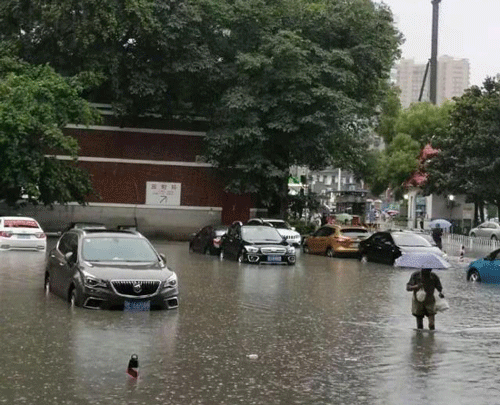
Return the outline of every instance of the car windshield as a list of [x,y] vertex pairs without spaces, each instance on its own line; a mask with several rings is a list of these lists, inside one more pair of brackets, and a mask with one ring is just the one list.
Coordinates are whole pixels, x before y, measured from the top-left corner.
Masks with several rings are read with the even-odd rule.
[[158,260],[157,256],[155,252],[147,241],[143,239],[118,237],[94,237],[83,239],[82,256],[84,260],[92,262],[95,261],[116,261],[139,262],[148,262]]
[[261,226],[250,226],[241,228],[242,238],[247,241],[252,242],[272,242],[279,243],[283,240],[281,235],[275,229],[271,227]]
[[393,234],[392,236],[397,246],[406,246],[427,247],[431,247],[432,245],[431,243],[421,236],[417,235],[405,234]]
[[368,232],[366,229],[352,228],[348,228],[346,229],[342,229],[341,231],[342,235],[347,236],[353,238],[363,236],[368,236]]
[[286,222],[284,221],[268,221],[272,226],[278,229],[290,229],[290,228]]

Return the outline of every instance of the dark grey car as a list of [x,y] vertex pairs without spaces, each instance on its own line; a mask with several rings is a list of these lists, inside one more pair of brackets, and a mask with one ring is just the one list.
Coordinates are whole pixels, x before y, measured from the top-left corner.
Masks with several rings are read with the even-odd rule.
[[169,309],[178,307],[178,286],[176,274],[167,267],[164,255],[159,254],[145,237],[135,231],[113,231],[102,229],[73,229],[63,234],[54,248],[49,252],[45,274],[45,289],[63,298],[75,306],[81,306],[94,309],[124,309],[147,310],[152,308]]

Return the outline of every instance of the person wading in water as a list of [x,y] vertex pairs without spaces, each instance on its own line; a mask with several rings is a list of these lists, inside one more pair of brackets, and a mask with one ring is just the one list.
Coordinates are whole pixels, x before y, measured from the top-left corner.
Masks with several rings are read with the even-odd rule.
[[[444,298],[443,289],[439,277],[429,268],[425,268],[415,272],[411,275],[410,279],[406,286],[406,291],[413,291],[412,306],[412,314],[416,317],[417,329],[423,329],[423,320],[424,316],[428,316],[429,330],[435,330],[435,316],[436,312],[434,307],[435,305],[434,290],[436,289],[439,293],[439,298]],[[417,291],[422,288],[425,292],[425,297],[422,302],[417,299]]]

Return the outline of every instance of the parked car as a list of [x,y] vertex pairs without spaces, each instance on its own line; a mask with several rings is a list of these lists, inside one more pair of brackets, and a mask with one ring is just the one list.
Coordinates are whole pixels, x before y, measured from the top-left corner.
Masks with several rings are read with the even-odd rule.
[[481,224],[476,227],[471,229],[468,236],[475,237],[483,237],[494,240],[500,240],[500,224],[496,222],[489,221]]
[[45,251],[47,239],[46,235],[41,227],[35,219],[28,217],[8,216],[0,217],[0,250],[9,250],[13,249],[18,250],[28,250]]
[[359,247],[359,243],[370,235],[369,231],[365,227],[357,226],[346,226],[331,224],[326,224],[318,229],[310,236],[304,239],[303,249],[304,253],[308,253],[325,254],[331,257],[341,254],[357,254]]
[[278,263],[294,265],[296,260],[295,247],[289,245],[274,227],[263,225],[241,225],[241,223],[234,223],[229,228],[222,242],[220,257],[236,260],[239,262],[247,262],[256,264],[265,263]]
[[280,219],[257,218],[253,218],[247,221],[247,225],[268,225],[276,228],[279,233],[284,237],[289,244],[297,247],[301,245],[302,239],[300,234],[292,227],[285,221]]
[[424,237],[418,233],[409,231],[380,231],[373,234],[368,238],[360,242],[359,247],[359,258],[363,261],[370,261],[384,263],[393,265],[395,260],[403,254],[418,252],[432,252],[443,258],[443,252]]
[[204,227],[196,233],[193,236],[189,244],[189,249],[190,251],[213,255],[219,255],[223,236],[226,234],[228,227],[226,226],[215,226],[209,225]]
[[61,297],[69,302],[74,306],[95,309],[109,309],[120,308],[140,310],[147,310],[153,308],[169,309],[178,307],[178,285],[176,273],[167,267],[165,256],[158,253],[147,239],[137,232],[100,229],[73,229],[63,234],[49,253],[45,273],[45,290]]
[[480,282],[481,281],[487,282],[500,283],[500,249],[498,249],[493,251],[485,257],[476,260],[470,263],[467,268],[466,277],[468,281]]

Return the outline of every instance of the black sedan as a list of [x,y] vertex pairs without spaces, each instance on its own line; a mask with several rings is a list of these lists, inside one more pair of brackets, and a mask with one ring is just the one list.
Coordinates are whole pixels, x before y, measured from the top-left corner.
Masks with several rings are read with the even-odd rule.
[[148,310],[152,308],[169,309],[178,307],[178,287],[176,274],[167,267],[165,257],[157,253],[149,241],[139,233],[134,231],[113,231],[102,229],[74,229],[63,234],[49,254],[45,274],[45,291],[54,293],[67,301],[73,306],[95,309],[113,309]]
[[393,265],[396,259],[404,253],[423,252],[432,252],[442,257],[443,253],[440,249],[420,234],[408,231],[383,231],[375,233],[368,238],[359,242],[359,256],[361,261],[373,261]]
[[203,253],[209,255],[216,255],[220,254],[220,248],[222,241],[223,236],[227,233],[227,226],[214,226],[210,225],[204,227],[195,234],[193,236],[189,244],[189,250],[195,252]]
[[283,238],[275,228],[261,225],[241,225],[241,223],[234,223],[228,230],[222,241],[220,257],[236,260],[241,263],[246,262],[257,264],[262,263],[273,263],[294,265],[296,260],[295,247],[289,245],[284,237]]

